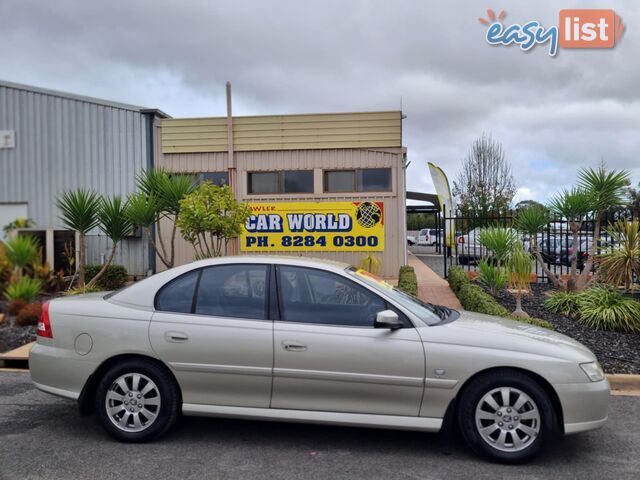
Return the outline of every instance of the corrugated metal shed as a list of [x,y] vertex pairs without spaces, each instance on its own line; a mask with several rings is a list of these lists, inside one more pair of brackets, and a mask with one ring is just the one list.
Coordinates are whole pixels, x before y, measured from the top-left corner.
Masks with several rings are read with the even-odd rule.
[[[79,187],[91,188],[102,194],[125,196],[135,190],[135,175],[151,161],[148,124],[156,117],[165,114],[140,107],[0,81],[0,130],[15,130],[16,147],[8,149],[0,149],[0,203],[28,202],[28,215],[36,222],[38,229],[62,227],[55,199],[62,191]],[[147,243],[139,239],[129,239],[119,249],[115,262],[126,266],[130,274],[141,275],[149,268]],[[88,240],[88,263],[99,263],[103,254],[109,251],[110,240],[96,232]]]
[[[372,148],[401,147],[401,112],[397,111],[381,112],[255,116],[233,117],[233,126],[234,150],[238,152],[250,151],[327,149],[350,148]],[[227,150],[227,117],[215,117],[213,118],[198,118],[166,119],[162,121],[162,153],[170,153],[223,152]]]

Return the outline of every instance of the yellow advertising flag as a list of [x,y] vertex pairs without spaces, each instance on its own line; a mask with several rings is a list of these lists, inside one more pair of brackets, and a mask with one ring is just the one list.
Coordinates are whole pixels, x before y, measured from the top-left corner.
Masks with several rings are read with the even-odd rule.
[[[436,191],[440,205],[441,210],[445,218],[448,217],[452,217],[455,210],[455,206],[453,200],[448,180],[445,174],[441,168],[430,162],[428,162],[428,166]],[[454,220],[448,220],[444,222],[445,224],[445,240],[446,246],[450,247],[455,244],[455,225]]]
[[240,238],[240,250],[244,252],[258,252],[281,251],[287,252],[304,251],[384,251],[384,202],[278,202],[250,203],[251,212]]

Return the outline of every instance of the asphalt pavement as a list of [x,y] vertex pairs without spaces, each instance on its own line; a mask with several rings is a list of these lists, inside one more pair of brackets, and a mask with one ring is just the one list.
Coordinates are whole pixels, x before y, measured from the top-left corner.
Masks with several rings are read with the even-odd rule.
[[104,432],[95,417],[79,417],[75,402],[62,399],[37,391],[30,381],[28,373],[0,372],[0,479],[134,479],[295,479],[475,479],[640,479],[640,397],[612,397],[609,423],[599,431],[563,438],[541,457],[528,465],[506,466],[487,462],[474,456],[460,440],[449,440],[446,435],[411,432],[203,418],[183,418],[169,434],[155,442],[147,444],[124,444],[113,441]]

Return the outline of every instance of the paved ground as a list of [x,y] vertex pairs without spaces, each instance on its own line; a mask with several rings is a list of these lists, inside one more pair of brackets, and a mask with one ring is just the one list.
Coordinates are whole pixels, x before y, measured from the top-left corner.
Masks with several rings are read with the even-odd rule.
[[410,252],[411,252],[425,264],[435,272],[438,276],[443,277],[444,271],[444,264],[443,255],[440,253],[436,253],[434,247],[423,247],[413,246],[408,248]]
[[408,259],[408,264],[413,267],[417,278],[417,295],[421,300],[459,310],[463,308],[460,302],[449,286],[448,282],[441,277],[417,257],[413,254],[409,252]]
[[546,455],[526,466],[504,466],[479,460],[458,441],[450,442],[442,435],[407,432],[230,420],[184,418],[169,435],[152,444],[132,445],[116,443],[109,439],[93,417],[78,417],[75,403],[36,391],[26,373],[0,373],[0,479],[7,479],[181,479],[254,479],[271,478],[294,479],[456,479],[579,479],[584,480],[637,479],[640,465],[640,397],[612,397],[610,422],[602,430],[563,439]]

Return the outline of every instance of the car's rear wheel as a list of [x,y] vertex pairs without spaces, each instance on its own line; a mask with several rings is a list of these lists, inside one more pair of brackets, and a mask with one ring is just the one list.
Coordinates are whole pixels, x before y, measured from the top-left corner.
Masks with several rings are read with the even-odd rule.
[[514,371],[495,371],[472,379],[463,392],[459,407],[459,420],[462,433],[469,446],[476,452],[506,463],[517,463],[526,461],[538,454],[555,438],[557,431],[557,422],[553,405],[544,389],[534,380],[525,374]]
[[119,440],[129,442],[141,442],[154,439],[166,432],[174,423],[179,413],[180,401],[179,392],[174,380],[162,367],[149,360],[127,360],[114,366],[105,374],[98,385],[96,399],[96,410],[103,426],[107,432]]

